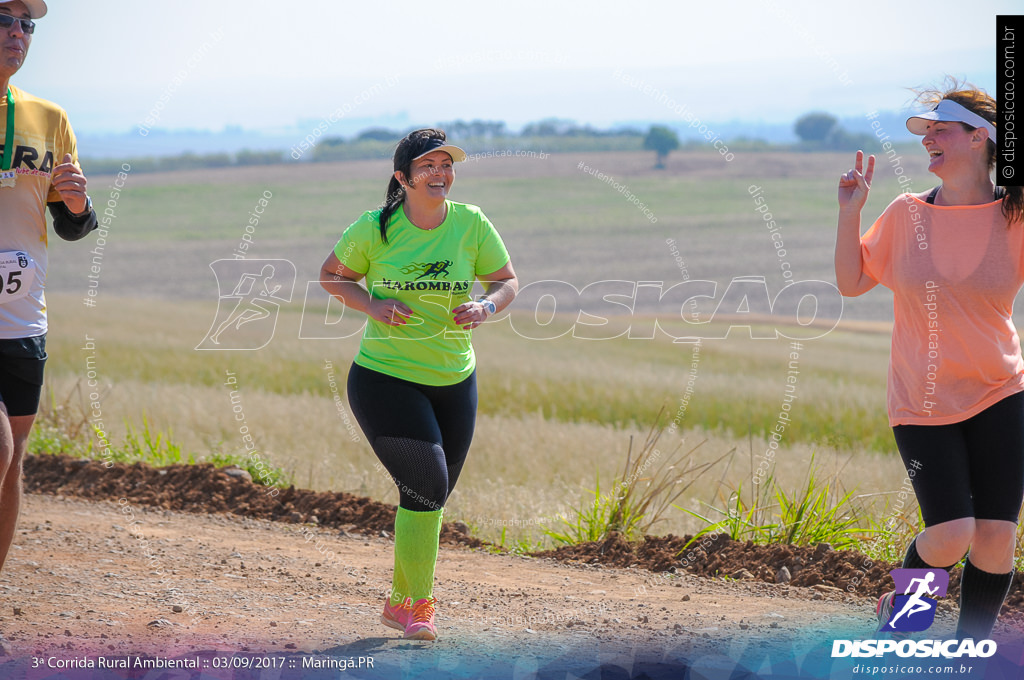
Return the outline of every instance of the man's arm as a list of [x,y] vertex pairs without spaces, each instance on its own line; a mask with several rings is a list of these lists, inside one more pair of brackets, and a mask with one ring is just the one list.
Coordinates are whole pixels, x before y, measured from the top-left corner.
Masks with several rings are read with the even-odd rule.
[[52,185],[60,197],[60,201],[47,203],[54,220],[54,229],[61,238],[70,241],[78,240],[97,227],[97,219],[87,192],[87,179],[79,168],[73,161],[72,153],[65,153],[63,161],[52,170]]
[[53,217],[54,229],[61,238],[68,241],[79,240],[98,227],[96,212],[92,207],[91,202],[87,204],[86,211],[78,215],[72,213],[65,203],[61,201],[47,203],[49,210]]

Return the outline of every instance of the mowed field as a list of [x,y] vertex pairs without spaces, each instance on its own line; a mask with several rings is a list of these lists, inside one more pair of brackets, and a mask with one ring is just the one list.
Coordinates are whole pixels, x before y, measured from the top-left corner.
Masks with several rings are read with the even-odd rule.
[[[380,203],[391,163],[370,161],[132,175],[110,205],[114,218],[98,261],[96,234],[71,245],[52,238],[48,291],[51,319],[48,373],[50,393],[57,402],[83,408],[88,370],[98,378],[103,426],[116,442],[145,418],[200,459],[215,452],[243,453],[241,426],[247,426],[263,459],[285,469],[299,486],[347,491],[395,502],[398,496],[351,417],[344,396],[345,375],[358,346],[358,319],[339,325],[350,337],[330,340],[299,338],[303,324],[323,325],[328,300],[315,284],[320,264],[350,221]],[[797,355],[796,397],[776,460],[776,478],[794,488],[805,478],[812,457],[847,490],[857,489],[883,517],[904,480],[884,413],[891,296],[881,288],[843,305],[839,327],[814,340],[761,339],[719,317],[700,327],[700,350],[660,333],[644,338],[665,307],[638,300],[634,314],[608,320],[619,330],[636,329],[613,339],[582,339],[579,332],[538,340],[572,328],[579,304],[564,285],[546,298],[539,283],[506,315],[474,333],[479,365],[480,413],[474,445],[447,516],[468,521],[484,537],[542,538],[538,528],[587,500],[598,476],[605,487],[622,467],[631,438],[641,440],[661,410],[679,422],[658,444],[666,456],[679,446],[703,461],[734,453],[688,491],[682,504],[694,510],[748,481],[780,412],[794,351]],[[852,163],[852,154],[748,153],[726,162],[717,154],[672,154],[665,171],[653,171],[653,154],[610,153],[488,160],[460,164],[451,199],[480,205],[502,233],[522,284],[556,280],[580,289],[599,281],[660,282],[665,289],[688,278],[715,281],[719,300],[735,277],[763,277],[772,298],[784,286],[783,261],[798,280],[832,281],[836,180]],[[272,341],[257,351],[197,351],[218,312],[218,287],[210,263],[233,255],[261,198],[268,202],[252,232],[248,258],[289,259],[298,273],[290,303],[282,304]],[[899,191],[890,167],[880,164],[864,219],[871,220]],[[759,187],[784,241],[785,255],[779,255],[750,194]],[[921,152],[907,152],[901,162],[916,191],[930,187]],[[580,163],[614,177],[649,208],[653,221],[614,187],[578,168]],[[700,526],[692,517],[674,509],[656,531],[690,532]],[[99,210],[107,208],[113,177],[90,177],[90,191]],[[99,282],[93,308],[84,304],[91,274]],[[770,335],[771,321],[762,319],[754,335]],[[707,321],[715,301],[700,308]]]

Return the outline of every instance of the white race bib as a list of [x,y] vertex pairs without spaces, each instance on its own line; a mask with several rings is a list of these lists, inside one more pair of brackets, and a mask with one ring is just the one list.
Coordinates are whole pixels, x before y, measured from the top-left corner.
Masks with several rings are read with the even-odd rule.
[[36,264],[26,251],[2,251],[0,255],[0,304],[20,299],[28,295],[32,287],[36,274]]

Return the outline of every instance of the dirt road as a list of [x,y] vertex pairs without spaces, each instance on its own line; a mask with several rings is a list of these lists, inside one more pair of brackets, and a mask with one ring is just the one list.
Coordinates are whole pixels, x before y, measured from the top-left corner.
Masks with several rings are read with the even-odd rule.
[[[37,664],[33,678],[157,677],[153,673],[74,668],[67,665],[92,658],[122,659],[140,655],[206,662],[206,675],[169,675],[165,677],[339,677],[338,660],[353,659],[348,675],[370,677],[579,677],[600,667],[617,669],[618,676],[674,677],[684,663],[715,675],[741,663],[755,669],[805,655],[823,638],[871,637],[873,601],[836,591],[703,579],[685,575],[659,575],[644,571],[579,565],[443,547],[438,563],[438,641],[408,643],[378,621],[383,595],[390,583],[392,544],[389,538],[342,535],[337,531],[228,516],[181,513],[117,503],[29,494],[10,561],[0,577],[0,627],[9,648],[8,662],[0,665],[0,677],[13,677]],[[216,664],[253,665],[263,652],[276,652],[277,668],[217,669]]]

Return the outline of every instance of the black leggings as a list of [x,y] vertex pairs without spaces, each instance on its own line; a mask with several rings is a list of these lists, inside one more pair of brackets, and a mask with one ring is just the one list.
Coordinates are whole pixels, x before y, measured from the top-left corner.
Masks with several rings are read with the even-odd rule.
[[436,511],[443,507],[458,479],[473,437],[477,404],[476,371],[460,383],[446,386],[428,386],[400,379],[354,364],[350,368],[347,383],[347,393],[352,412],[371,445],[376,455],[392,477],[400,492],[400,507],[414,511]]
[[893,428],[897,445],[917,497],[926,527],[965,517],[1017,522],[1024,492],[1024,391],[1005,398],[965,421],[946,425],[900,425]]

